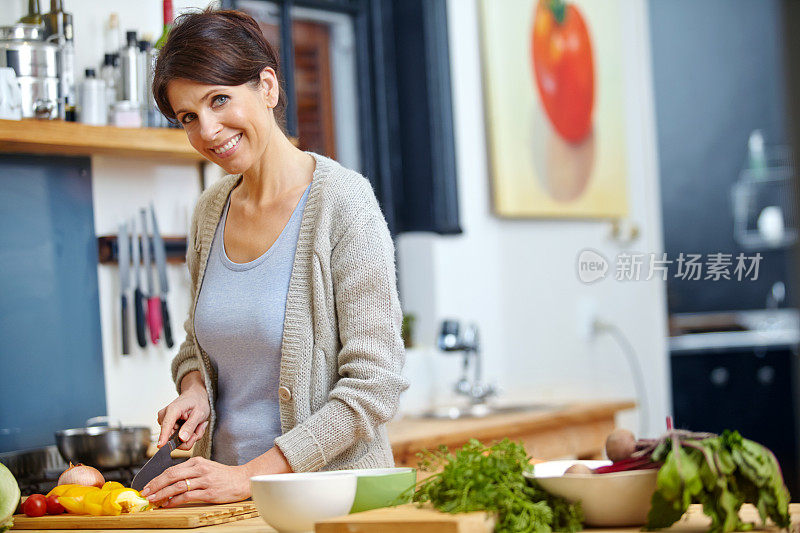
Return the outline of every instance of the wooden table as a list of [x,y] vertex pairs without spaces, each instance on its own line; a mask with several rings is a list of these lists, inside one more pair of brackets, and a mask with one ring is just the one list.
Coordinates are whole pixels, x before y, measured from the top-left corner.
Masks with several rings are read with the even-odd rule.
[[[260,518],[253,518],[230,523],[191,529],[125,530],[108,530],[118,533],[223,533],[277,533],[274,529],[270,527]],[[699,533],[707,531],[710,520],[703,514],[700,505],[693,505],[683,519],[671,528],[665,531],[672,533]],[[800,504],[790,504],[790,511],[792,518],[790,533],[800,533]],[[641,531],[640,527],[630,527],[628,528],[588,529],[587,531],[594,533],[632,533]],[[741,515],[744,520],[758,522],[757,513],[751,505],[745,505],[742,510]],[[74,533],[75,530],[48,530],[52,533]],[[419,533],[418,529],[410,528],[408,533]],[[773,527],[770,531],[777,532]]]
[[519,412],[492,415],[482,418],[469,418],[454,420],[406,418],[388,423],[388,431],[397,466],[417,466],[416,453],[424,449],[436,449],[441,443],[452,448],[460,447],[472,438],[487,442],[507,438],[523,442],[529,454],[538,459],[554,459],[570,457],[581,459],[594,459],[602,457],[606,437],[615,427],[614,417],[617,412],[634,408],[636,403],[630,401],[607,401],[603,402],[565,404],[565,406]]

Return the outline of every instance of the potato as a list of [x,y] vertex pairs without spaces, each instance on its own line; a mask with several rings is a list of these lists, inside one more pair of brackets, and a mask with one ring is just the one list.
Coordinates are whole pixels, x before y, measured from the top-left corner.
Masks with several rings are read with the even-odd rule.
[[611,432],[607,438],[605,446],[607,458],[613,462],[621,461],[628,458],[636,451],[636,440],[634,435],[630,430],[618,428]]
[[581,463],[576,463],[568,468],[565,472],[565,475],[570,474],[594,474],[593,470]]

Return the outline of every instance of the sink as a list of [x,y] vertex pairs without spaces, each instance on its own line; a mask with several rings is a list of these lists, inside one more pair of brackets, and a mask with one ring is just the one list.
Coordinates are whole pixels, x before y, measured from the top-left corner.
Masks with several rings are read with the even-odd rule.
[[500,405],[496,405],[484,403],[477,403],[479,404],[442,406],[434,408],[417,416],[421,418],[436,419],[448,419],[453,420],[467,418],[483,418],[491,415],[552,410],[561,407],[555,404],[535,403]]

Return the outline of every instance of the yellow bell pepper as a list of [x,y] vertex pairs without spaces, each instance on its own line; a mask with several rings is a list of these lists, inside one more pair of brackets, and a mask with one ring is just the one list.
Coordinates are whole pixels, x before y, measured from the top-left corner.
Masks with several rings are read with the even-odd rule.
[[107,482],[102,488],[77,485],[59,485],[47,495],[56,495],[59,501],[69,513],[78,514],[86,514],[98,516],[115,516],[124,513],[140,512],[147,510],[151,507],[150,502],[141,496],[139,492],[131,488],[127,488],[117,482]]
[[59,496],[58,501],[65,509],[68,513],[75,514],[84,514],[83,498],[79,499],[75,497],[63,496]]
[[117,515],[121,513],[129,513],[145,511],[150,508],[150,502],[141,496],[139,492],[131,488],[124,488],[111,491],[106,497],[103,503],[104,513],[112,515]]
[[71,485],[63,494],[63,496],[73,497],[81,499],[87,494],[93,492],[101,490],[100,488],[92,486],[76,485]]
[[51,490],[51,491],[47,493],[46,497],[54,496],[58,497],[64,494],[65,491],[72,487],[77,486],[73,484],[64,484],[62,485],[58,485]]
[[84,511],[88,514],[98,516],[103,515],[103,503],[106,497],[112,490],[102,490],[93,491],[86,494],[83,499]]
[[71,485],[58,496],[58,501],[69,513],[80,514],[89,514],[85,507],[84,502],[86,495],[102,491],[99,487],[76,485]]

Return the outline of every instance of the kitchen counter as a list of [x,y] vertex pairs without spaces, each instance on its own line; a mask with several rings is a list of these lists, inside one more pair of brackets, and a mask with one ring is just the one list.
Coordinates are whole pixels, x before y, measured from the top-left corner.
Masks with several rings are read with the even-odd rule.
[[[407,417],[392,421],[387,426],[397,466],[417,466],[416,453],[424,449],[436,449],[441,443],[451,448],[462,446],[472,438],[486,442],[506,438],[522,441],[530,454],[539,459],[553,459],[573,457],[580,459],[601,459],[606,437],[615,426],[614,415],[618,412],[635,408],[636,404],[632,401],[601,401],[590,403],[574,403],[510,413],[495,414],[480,418],[466,418],[454,420]],[[172,457],[190,457],[191,451],[175,450]],[[158,449],[152,444],[146,454],[150,458]]]
[[[269,526],[259,517],[222,524],[191,529],[162,529],[140,530],[131,529],[110,531],[129,533],[187,533],[191,532],[202,533],[276,533],[276,530]],[[701,505],[692,505],[684,518],[671,528],[663,531],[676,532],[695,532],[699,533],[707,531],[710,521],[702,512]],[[789,529],[790,533],[797,533],[800,529],[800,504],[790,504],[790,513],[792,517],[792,525]],[[630,533],[642,531],[640,527],[628,527],[626,528],[592,528],[586,531],[601,533],[612,533],[621,532]],[[741,511],[742,518],[747,521],[758,521],[755,508],[747,504]],[[52,533],[74,533],[75,530],[48,530]],[[419,530],[410,525],[409,529]],[[392,528],[392,532],[400,530]],[[777,531],[773,527],[772,531]]]
[[471,437],[485,442],[507,438],[523,442],[529,454],[538,459],[552,459],[573,457],[580,459],[601,459],[606,437],[615,427],[614,416],[618,412],[634,408],[636,404],[631,401],[603,401],[588,403],[574,403],[510,413],[495,414],[481,418],[466,418],[454,420],[442,419],[404,418],[388,423],[388,431],[397,466],[417,466],[416,453],[424,449],[436,449],[441,443],[452,448],[463,446]]

